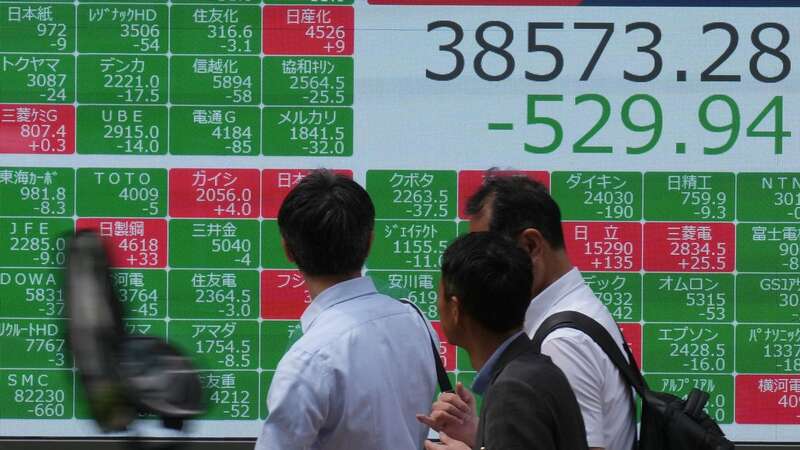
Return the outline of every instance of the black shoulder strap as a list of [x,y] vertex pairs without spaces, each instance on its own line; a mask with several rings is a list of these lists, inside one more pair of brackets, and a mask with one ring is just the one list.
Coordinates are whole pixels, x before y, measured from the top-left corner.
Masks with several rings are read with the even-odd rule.
[[581,331],[590,337],[606,354],[627,381],[637,392],[642,398],[648,387],[624,338],[622,344],[628,358],[627,362],[612,337],[604,327],[590,317],[575,311],[565,311],[554,314],[546,319],[538,329],[532,339],[533,344],[537,351],[541,351],[541,346],[545,338],[553,331],[560,328],[571,328]]
[[418,313],[423,320],[425,326],[428,331],[435,363],[439,387],[441,392],[454,392],[453,388],[440,357],[440,355],[433,337],[430,333],[429,323],[427,319],[415,304],[406,300],[400,299],[400,301],[409,305]]

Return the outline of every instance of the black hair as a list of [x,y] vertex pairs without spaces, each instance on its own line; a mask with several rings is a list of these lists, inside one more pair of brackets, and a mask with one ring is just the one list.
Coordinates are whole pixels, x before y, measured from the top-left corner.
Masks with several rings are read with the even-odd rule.
[[530,302],[533,277],[530,256],[512,240],[505,236],[491,232],[476,232],[463,235],[455,240],[444,253],[442,265],[442,281],[446,300],[454,296],[460,300],[464,313],[492,332],[501,333],[513,330],[522,326],[525,314]]
[[503,234],[514,239],[525,228],[536,228],[554,249],[564,249],[564,241],[560,209],[544,185],[523,175],[494,174],[489,171],[481,187],[468,201],[466,211],[469,216],[478,215],[487,205],[491,205],[492,214],[489,220],[489,230]]
[[347,275],[360,271],[368,254],[374,225],[375,211],[374,206],[367,192],[355,181],[327,170],[318,170],[312,172],[296,185],[283,201],[278,214],[278,225],[287,250],[303,273],[313,276]]

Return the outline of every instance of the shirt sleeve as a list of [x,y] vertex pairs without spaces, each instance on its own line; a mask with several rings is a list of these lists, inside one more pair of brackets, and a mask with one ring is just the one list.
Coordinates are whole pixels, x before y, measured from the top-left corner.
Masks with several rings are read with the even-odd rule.
[[328,418],[330,406],[330,396],[332,392],[330,370],[320,361],[309,354],[299,353],[283,359],[276,370],[268,394],[267,405],[269,414],[254,448],[258,450],[308,450],[318,439],[320,431]]
[[495,383],[491,388],[491,395],[485,406],[486,410],[483,415],[485,422],[484,426],[485,448],[493,450],[558,450],[554,435],[555,431],[555,424],[546,399],[539,396],[527,385],[518,381],[508,380]]
[[[606,448],[608,444],[605,434],[603,419],[603,393],[605,374],[597,358],[598,353],[591,350],[591,346],[597,344],[581,336],[554,336],[544,341],[541,348],[541,353],[549,356],[565,375],[574,392],[580,408],[586,430],[586,435],[589,447],[599,447]],[[597,351],[602,352],[598,346]]]

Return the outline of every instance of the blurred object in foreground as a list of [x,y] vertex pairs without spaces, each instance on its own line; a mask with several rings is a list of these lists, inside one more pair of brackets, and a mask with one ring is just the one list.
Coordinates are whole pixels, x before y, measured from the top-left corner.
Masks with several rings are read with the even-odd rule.
[[139,413],[158,415],[167,428],[181,429],[185,420],[204,413],[202,389],[198,374],[187,358],[163,340],[152,337],[135,337],[127,335],[123,326],[122,309],[112,285],[107,255],[102,241],[94,232],[80,231],[71,239],[66,267],[66,300],[70,349],[86,391],[92,415],[104,431],[125,431]]

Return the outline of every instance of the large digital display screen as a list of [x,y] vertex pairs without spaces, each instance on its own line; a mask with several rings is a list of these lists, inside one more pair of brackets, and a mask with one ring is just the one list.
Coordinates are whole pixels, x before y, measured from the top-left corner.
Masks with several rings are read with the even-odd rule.
[[[681,395],[696,387],[711,393],[707,411],[735,441],[800,442],[800,35],[800,1],[414,1],[410,0],[132,1],[0,1],[0,436],[97,437],[65,340],[63,269],[68,234],[79,229],[97,229],[111,244],[115,281],[131,333],[165,337],[189,354],[200,371],[210,410],[188,430],[196,437],[256,437],[267,412],[265,399],[277,362],[301,332],[298,319],[310,301],[302,276],[283,254],[275,216],[282,198],[311,169],[327,166],[363,183],[377,206],[375,241],[365,269],[383,292],[415,302],[435,324],[439,260],[449,241],[468,228],[464,205],[490,167],[523,173],[548,185],[562,209],[568,255],[623,329],[652,388]],[[476,375],[465,353],[446,343],[441,351],[452,377],[468,385]],[[155,427],[144,426],[143,435],[159,435]]]

